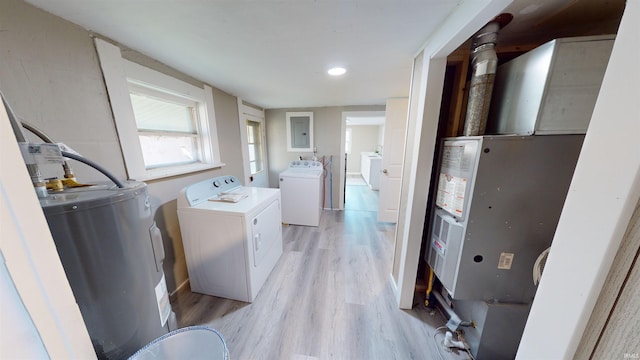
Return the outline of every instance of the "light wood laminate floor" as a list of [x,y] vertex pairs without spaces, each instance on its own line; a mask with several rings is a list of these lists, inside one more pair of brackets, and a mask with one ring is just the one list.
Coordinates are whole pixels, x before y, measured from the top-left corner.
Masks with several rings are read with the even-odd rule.
[[344,209],[347,210],[372,211],[377,212],[379,200],[379,191],[371,190],[364,180],[360,175],[352,176],[347,177],[347,184],[345,192],[345,200]]
[[193,293],[187,288],[180,291],[172,302],[180,327],[192,325],[208,325],[220,331],[227,343],[232,360],[259,359],[435,359],[469,359],[465,352],[451,352],[436,344],[442,342],[444,335],[435,330],[446,322],[439,312],[428,309],[419,300],[412,310],[402,310],[397,307],[390,278],[393,250],[394,225],[385,223],[376,223],[376,211],[346,210],[342,211],[323,211],[320,227],[283,226],[284,253],[255,300],[252,304]]

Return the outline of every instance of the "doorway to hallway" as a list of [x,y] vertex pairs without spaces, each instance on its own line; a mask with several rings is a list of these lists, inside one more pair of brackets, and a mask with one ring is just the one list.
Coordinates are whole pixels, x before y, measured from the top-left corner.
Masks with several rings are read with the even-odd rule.
[[370,188],[360,174],[347,174],[345,188],[345,201],[344,208],[345,210],[368,211],[377,212],[379,200],[378,191],[371,190]]

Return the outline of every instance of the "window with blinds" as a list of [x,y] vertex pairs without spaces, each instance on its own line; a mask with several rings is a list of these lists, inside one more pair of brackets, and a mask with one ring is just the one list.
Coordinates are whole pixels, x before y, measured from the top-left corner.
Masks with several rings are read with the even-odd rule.
[[253,175],[262,171],[263,170],[262,137],[262,126],[260,122],[249,120],[247,120],[247,138],[249,154],[249,163],[251,174]]
[[199,105],[196,101],[156,90],[130,84],[130,95],[139,139],[146,170],[166,166],[182,165],[201,162],[202,158],[198,127],[199,118],[198,109]]

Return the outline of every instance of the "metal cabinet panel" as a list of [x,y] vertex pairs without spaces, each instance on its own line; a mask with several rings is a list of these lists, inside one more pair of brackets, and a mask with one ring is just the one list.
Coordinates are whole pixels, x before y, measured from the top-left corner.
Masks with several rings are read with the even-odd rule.
[[[445,143],[470,149],[475,149],[476,153],[468,157],[476,160],[476,166],[462,172],[447,171],[445,161],[441,161],[441,173],[453,178],[460,177],[467,183],[461,208],[465,211],[458,217],[440,209],[436,211],[430,233],[430,253],[427,260],[454,299],[462,299],[528,303],[533,297],[535,290],[531,275],[534,262],[539,254],[551,244],[577,160],[584,135],[559,135],[554,136],[491,136],[448,139]],[[448,231],[444,240],[442,230],[436,231],[438,226],[443,226],[457,231]],[[438,243],[447,248],[438,255]]]
[[498,67],[486,130],[486,134],[519,134],[523,135],[540,134],[585,134],[587,129],[614,42],[614,36],[598,36],[556,39],[542,45]]

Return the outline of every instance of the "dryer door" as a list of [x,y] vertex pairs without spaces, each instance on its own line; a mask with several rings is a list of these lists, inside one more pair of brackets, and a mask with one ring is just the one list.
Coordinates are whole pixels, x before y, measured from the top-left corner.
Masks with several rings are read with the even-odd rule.
[[254,217],[251,221],[253,264],[254,267],[259,267],[264,259],[269,253],[272,247],[281,244],[281,220],[279,201],[273,201],[272,203]]

